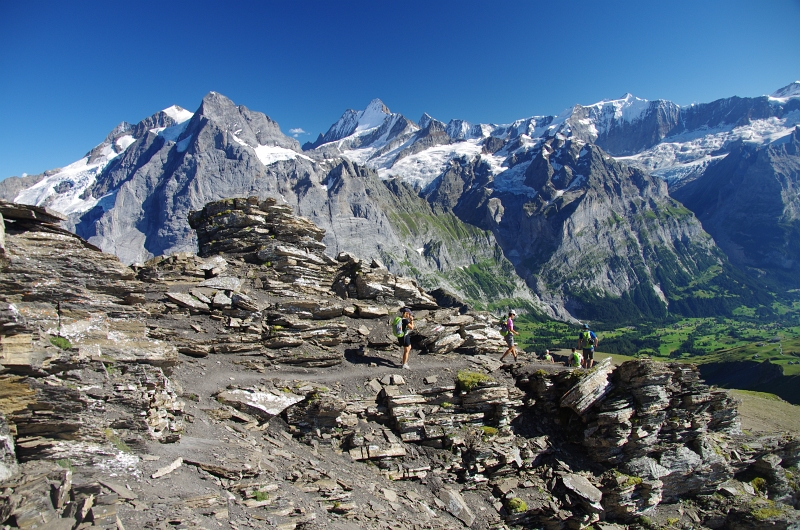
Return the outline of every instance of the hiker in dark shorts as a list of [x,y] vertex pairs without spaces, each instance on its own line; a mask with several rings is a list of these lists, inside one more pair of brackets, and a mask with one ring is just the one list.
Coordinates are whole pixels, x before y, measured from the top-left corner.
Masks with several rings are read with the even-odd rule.
[[598,343],[598,339],[595,333],[590,330],[588,324],[583,324],[582,329],[578,337],[578,349],[582,349],[583,355],[583,359],[582,366],[588,369],[593,367],[594,363],[594,351]]
[[403,336],[398,337],[398,343],[403,348],[402,359],[402,369],[409,369],[408,361],[411,349],[411,332],[414,328],[414,318],[410,308],[402,308],[402,329],[404,333]]
[[509,312],[506,322],[506,326],[507,332],[504,338],[509,347],[500,358],[501,362],[510,353],[512,354],[515,361],[517,360],[517,353],[514,339],[514,335],[520,334],[514,329],[513,320],[516,316],[515,310]]

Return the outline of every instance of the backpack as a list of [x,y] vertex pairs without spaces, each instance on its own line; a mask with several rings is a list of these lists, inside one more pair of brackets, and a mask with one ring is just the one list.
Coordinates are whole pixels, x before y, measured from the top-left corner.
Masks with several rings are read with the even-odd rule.
[[396,316],[391,322],[392,333],[397,337],[403,337],[405,334],[403,330],[402,323],[402,317]]
[[594,341],[592,340],[592,336],[591,331],[587,330],[581,332],[580,336],[583,340],[583,348],[586,349],[594,348]]
[[499,327],[501,336],[506,336],[508,333],[508,326],[507,321],[506,319],[499,321]]

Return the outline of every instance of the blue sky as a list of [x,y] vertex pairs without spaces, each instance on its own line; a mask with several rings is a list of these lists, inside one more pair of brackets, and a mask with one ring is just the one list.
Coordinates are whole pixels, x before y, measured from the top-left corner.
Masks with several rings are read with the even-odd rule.
[[325,2],[168,0],[125,2],[0,0],[0,177],[37,173],[77,161],[122,120],[134,123],[174,103],[194,112],[205,94],[214,90],[277,121],[284,133],[302,128],[301,144],[325,132],[347,108],[364,109],[372,98],[381,98],[390,109],[416,121],[425,111],[443,122],[457,117],[472,122],[506,123],[528,116],[557,114],[575,103],[589,104],[629,92],[644,99],[667,99],[683,105],[733,96],[760,96],[800,79],[800,0],[542,1],[355,1]]

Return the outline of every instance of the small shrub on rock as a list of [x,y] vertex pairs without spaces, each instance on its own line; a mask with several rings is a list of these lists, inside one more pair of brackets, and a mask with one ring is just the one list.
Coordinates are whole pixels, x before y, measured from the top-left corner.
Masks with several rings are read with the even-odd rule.
[[520,498],[516,497],[510,499],[507,504],[507,508],[510,513],[521,513],[526,512],[528,508],[526,502]]
[[70,342],[67,338],[59,336],[51,336],[49,339],[52,344],[57,347],[63,350],[70,349],[72,346]]
[[459,371],[456,377],[456,384],[459,389],[468,392],[474,390],[479,384],[493,380],[492,378],[485,374],[477,372],[465,371]]
[[761,477],[755,477],[750,483],[751,485],[757,493],[762,493],[766,491],[766,480]]

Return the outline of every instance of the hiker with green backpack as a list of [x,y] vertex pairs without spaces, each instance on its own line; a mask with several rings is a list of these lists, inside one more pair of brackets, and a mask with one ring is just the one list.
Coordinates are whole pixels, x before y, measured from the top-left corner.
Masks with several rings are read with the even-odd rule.
[[501,363],[505,357],[510,353],[512,354],[515,361],[517,360],[517,353],[514,338],[514,336],[519,334],[514,328],[513,320],[516,316],[515,310],[511,310],[504,322],[501,322],[500,327],[500,334],[504,336],[506,342],[509,347],[508,348],[500,358]]
[[567,362],[567,366],[576,368],[582,366],[582,358],[581,354],[576,351],[576,348],[572,348],[569,356]]
[[590,330],[588,324],[583,324],[582,329],[578,337],[578,349],[582,349],[583,355],[583,361],[582,366],[587,369],[592,368],[594,364],[594,352],[598,342],[598,338],[594,332]]
[[395,317],[391,322],[392,332],[397,338],[399,344],[402,348],[402,369],[409,369],[408,361],[411,349],[411,332],[414,328],[414,318],[411,309],[407,307],[403,307],[400,311],[400,315]]

